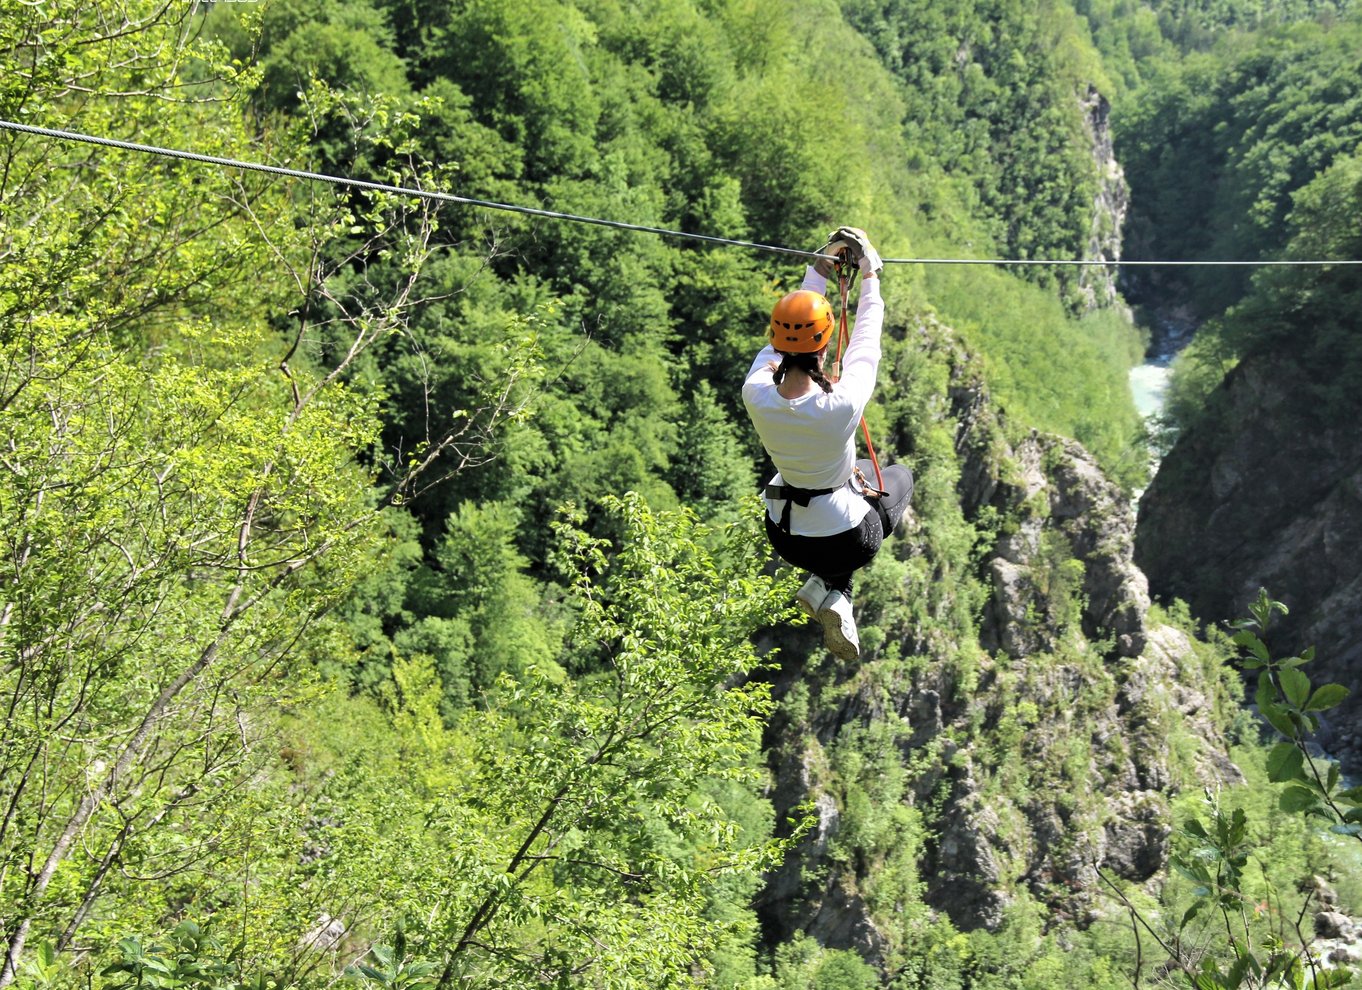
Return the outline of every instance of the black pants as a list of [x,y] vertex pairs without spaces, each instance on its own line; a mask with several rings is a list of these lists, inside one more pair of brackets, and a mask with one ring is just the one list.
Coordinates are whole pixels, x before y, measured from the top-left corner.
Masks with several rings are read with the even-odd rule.
[[[824,580],[829,586],[850,597],[853,572],[869,563],[878,551],[885,537],[879,512],[874,509],[872,500],[872,509],[855,528],[829,536],[811,537],[784,533],[767,513],[766,530],[773,549],[788,563],[811,572]],[[883,506],[888,516],[891,532],[901,522],[914,490],[913,475],[905,465],[893,464],[883,469],[884,486],[889,493],[883,497]],[[873,464],[867,459],[858,461],[858,466],[872,484],[875,478]]]

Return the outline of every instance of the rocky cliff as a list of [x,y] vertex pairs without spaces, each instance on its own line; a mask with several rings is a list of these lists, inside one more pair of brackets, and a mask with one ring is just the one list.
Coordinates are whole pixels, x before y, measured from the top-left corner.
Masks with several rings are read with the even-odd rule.
[[792,627],[771,633],[783,659],[775,690],[782,703],[767,738],[778,815],[811,809],[817,823],[798,850],[771,878],[759,907],[771,943],[805,931],[828,947],[857,949],[868,959],[887,964],[921,918],[943,913],[960,929],[999,927],[1010,904],[1023,895],[1046,903],[1055,921],[1087,922],[1096,904],[1097,868],[1136,880],[1152,877],[1166,862],[1170,830],[1168,799],[1189,782],[1237,779],[1219,734],[1220,663],[1187,635],[1152,616],[1145,578],[1132,562],[1134,515],[1131,504],[1076,442],[1034,433],[1014,435],[988,396],[977,364],[944,328],[925,318],[913,330],[892,375],[918,406],[928,407],[943,439],[901,435],[890,439],[920,475],[915,515],[858,584],[857,600],[866,656],[846,666],[825,655],[812,628]]
[[[1129,206],[1129,191],[1122,168],[1115,155],[1110,128],[1110,102],[1094,87],[1090,86],[1081,102],[1083,124],[1091,156],[1096,167],[1097,187],[1093,202],[1085,259],[1118,262],[1122,253],[1122,237]],[[1080,270],[1079,285],[1088,309],[1120,304],[1113,271],[1103,267],[1085,267]]]
[[1313,679],[1341,682],[1354,693],[1324,724],[1320,741],[1354,771],[1362,767],[1362,571],[1362,433],[1355,419],[1320,421],[1300,399],[1310,394],[1312,383],[1287,356],[1261,355],[1245,359],[1210,396],[1207,418],[1188,429],[1165,458],[1140,506],[1136,558],[1159,596],[1182,598],[1204,622],[1218,623],[1247,614],[1246,606],[1262,586],[1291,609],[1271,641],[1275,650],[1295,653],[1315,644],[1319,658],[1308,668]]

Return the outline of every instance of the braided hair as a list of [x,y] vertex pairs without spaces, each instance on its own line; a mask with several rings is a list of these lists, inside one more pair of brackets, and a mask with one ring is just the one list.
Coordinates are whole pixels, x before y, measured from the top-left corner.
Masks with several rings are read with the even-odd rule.
[[778,386],[782,383],[788,371],[792,368],[800,370],[809,376],[826,393],[832,392],[832,383],[821,370],[817,352],[801,353],[780,352],[782,360],[778,366],[773,366],[773,381]]

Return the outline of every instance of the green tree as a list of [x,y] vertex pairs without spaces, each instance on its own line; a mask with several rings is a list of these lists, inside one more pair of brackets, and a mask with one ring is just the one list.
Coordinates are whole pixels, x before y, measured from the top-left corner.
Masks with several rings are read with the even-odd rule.
[[[1329,23],[1296,23],[1245,34],[1225,34],[1210,50],[1179,61],[1152,65],[1145,85],[1120,106],[1114,116],[1118,152],[1131,187],[1132,210],[1128,242],[1131,257],[1256,260],[1282,256],[1293,229],[1288,218],[1293,196],[1337,160],[1350,154],[1362,133],[1358,76],[1351,70],[1362,35],[1362,23],[1349,17]],[[1246,294],[1250,270],[1207,268],[1183,276],[1192,304],[1206,317],[1218,315]]]
[[[1237,355],[1276,354],[1302,368],[1314,384],[1301,410],[1309,418],[1330,422],[1353,414],[1362,380],[1362,348],[1352,319],[1362,301],[1362,276],[1357,265],[1325,265],[1268,271],[1258,274],[1248,295],[1223,321],[1222,340]],[[1287,257],[1305,260],[1356,260],[1362,256],[1362,237],[1355,221],[1362,204],[1362,155],[1342,157],[1296,195],[1289,219],[1295,234],[1286,250]]]
[[[517,548],[516,539],[523,517],[510,504],[500,502],[481,505],[465,502],[447,519],[445,535],[434,549],[433,566],[420,577],[410,603],[414,613],[435,621],[453,622],[466,631],[466,654],[461,658],[444,651],[445,662],[437,664],[445,683],[449,719],[471,698],[491,689],[502,672],[516,672],[534,658],[558,656],[562,635],[546,601],[547,595],[526,572],[528,560]],[[405,654],[413,644],[408,634],[397,638],[397,648]]]
[[[236,972],[276,974],[281,987],[304,982],[319,953],[299,949],[296,918],[326,914],[344,925],[354,979],[369,985],[532,987],[547,981],[642,988],[700,982],[710,955],[751,932],[750,917],[725,898],[750,889],[784,853],[787,843],[770,840],[769,809],[751,798],[769,693],[753,676],[768,664],[751,646],[752,632],[788,614],[789,582],[758,575],[765,548],[757,504],[749,500],[739,524],[713,531],[683,511],[657,513],[632,494],[606,506],[626,538],[608,545],[563,520],[558,529],[559,562],[572,577],[573,649],[593,655],[595,672],[572,679],[551,658],[523,657],[520,672],[502,674],[482,709],[465,710],[453,725],[440,715],[446,692],[429,657],[397,657],[381,705],[334,691],[296,709],[290,770],[272,776],[269,800],[291,810],[285,821],[308,836],[305,848],[261,842],[219,876],[185,892],[185,910],[221,930],[244,930]],[[252,878],[243,891],[238,870]]]
[[[504,740],[478,769],[472,790],[495,816],[496,854],[465,860],[454,843],[459,897],[440,906],[436,928],[449,948],[441,983],[472,977],[498,985],[528,983],[541,973],[566,975],[586,963],[598,979],[622,986],[655,987],[684,974],[722,935],[724,926],[696,911],[697,900],[726,875],[768,869],[784,845],[756,843],[737,832],[701,786],[714,776],[748,780],[768,701],[765,686],[744,678],[758,663],[748,638],[753,630],[787,613],[786,585],[755,578],[764,549],[755,507],[714,549],[688,513],[654,514],[634,495],[608,506],[621,517],[625,538],[611,558],[603,542],[563,528],[563,565],[571,572],[580,618],[571,638],[578,648],[596,654],[599,672],[577,684],[560,680],[546,667],[530,667],[521,683],[505,682],[499,691],[505,707],[487,727]],[[543,946],[524,940],[542,917],[552,924],[553,937]],[[457,826],[458,816],[441,813],[434,824],[441,830]],[[675,844],[683,851],[679,860],[667,851]]]
[[806,936],[784,944],[777,951],[775,957],[775,977],[778,990],[870,990],[881,985],[878,972],[852,951],[823,949],[812,939]]
[[[250,828],[249,819],[229,813],[257,769],[274,710],[307,684],[292,645],[353,581],[370,548],[381,509],[420,490],[436,469],[455,472],[478,460],[488,434],[508,413],[517,377],[534,371],[531,358],[513,359],[507,378],[464,414],[434,428],[420,451],[396,465],[373,455],[378,433],[375,397],[346,377],[360,354],[387,335],[401,332],[430,231],[428,214],[387,198],[339,203],[306,226],[284,189],[212,171],[181,170],[116,152],[10,138],[0,173],[5,265],[0,277],[0,408],[7,443],[0,509],[9,572],[0,595],[0,694],[10,715],[0,735],[0,942],[5,948],[0,987],[13,982],[31,936],[68,949],[131,862],[166,878],[211,867],[217,828]],[[243,156],[256,138],[244,126],[241,82],[215,44],[192,40],[193,10],[149,2],[33,6],[3,24],[7,113],[70,110],[76,123],[97,132],[142,125],[150,141],[193,128],[203,148]],[[404,258],[405,276],[362,307],[346,308],[332,280],[382,248]],[[336,303],[340,317],[315,322],[314,300]],[[295,318],[282,338],[269,319],[291,309]]]
[[680,498],[706,516],[727,511],[755,488],[756,481],[752,460],[738,437],[733,417],[721,407],[712,387],[702,381],[694,389],[682,410],[682,419],[677,432],[677,448],[671,459],[669,480]]

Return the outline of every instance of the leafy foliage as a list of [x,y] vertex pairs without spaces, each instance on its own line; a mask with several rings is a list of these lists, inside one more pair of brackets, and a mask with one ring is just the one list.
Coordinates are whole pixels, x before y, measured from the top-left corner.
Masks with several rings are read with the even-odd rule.
[[[361,986],[867,987],[883,975],[858,955],[796,938],[763,957],[752,899],[805,824],[776,821],[761,768],[772,659],[751,644],[784,617],[792,579],[769,577],[753,489],[763,469],[732,387],[790,270],[751,253],[206,171],[7,136],[0,146],[0,416],[5,422],[0,692],[11,714],[0,736],[0,985],[231,988],[325,986],[344,973]],[[1091,231],[1095,174],[1078,99],[1105,76],[1078,17],[1063,3],[821,5],[587,0],[170,5],[146,0],[44,1],[0,18],[0,114],[243,158],[268,158],[474,196],[805,247],[839,222],[863,223],[889,255],[922,252],[1081,256]],[[947,704],[1099,662],[1074,641],[1029,671],[998,670],[972,639],[988,593],[977,557],[1015,518],[964,518],[953,392],[965,370],[924,328],[948,321],[976,348],[1013,425],[1075,434],[1132,485],[1139,480],[1125,376],[1135,337],[1115,312],[1084,315],[1068,280],[897,268],[892,271],[883,399],[871,416],[918,475],[917,528],[866,574],[865,645],[881,659],[854,682],[871,696],[939,668]],[[900,987],[1111,984],[1105,950],[1067,954],[1047,938],[1039,905],[1023,897],[997,934],[957,932],[922,904],[936,761],[969,742],[1000,799],[1082,781],[1088,740],[1055,749],[1057,764],[1027,772],[1013,751],[1043,713],[999,699],[996,724],[900,763],[907,736],[878,724],[829,742],[825,754],[847,817],[829,855],[876,868],[861,894],[877,915],[898,917],[890,958]],[[1077,562],[1053,542],[1044,569],[1062,631],[1075,627]],[[1298,207],[1345,218],[1348,174]],[[1111,679],[1092,668],[1076,712],[1111,704]],[[809,694],[791,691],[779,717],[807,719]],[[836,52],[836,72],[809,55]]]
[[1339,790],[1340,774],[1336,763],[1318,760],[1310,751],[1307,741],[1319,729],[1319,713],[1336,707],[1351,693],[1345,686],[1330,683],[1315,687],[1301,667],[1313,658],[1313,648],[1293,657],[1274,658],[1263,641],[1274,613],[1286,614],[1286,607],[1262,590],[1251,606],[1251,618],[1238,622],[1234,641],[1250,653],[1241,663],[1245,671],[1259,671],[1256,698],[1262,716],[1283,738],[1268,755],[1269,779],[1287,784],[1280,797],[1283,811],[1321,816],[1334,822],[1332,831],[1362,839],[1362,787]]
[[[938,4],[882,0],[878,3],[844,4],[845,16],[875,44],[881,58],[901,82],[905,101],[905,141],[910,162],[934,178],[934,171],[971,180],[992,241],[1005,256],[1020,258],[1074,258],[1085,250],[1096,183],[1095,165],[1086,147],[1078,96],[1097,79],[1079,77],[1083,67],[1073,56],[1082,51],[1083,40],[1058,5],[1036,6],[1020,3],[956,4],[947,11]],[[1032,276],[1047,283],[1056,276],[1050,271],[1035,268]]]
[[[1152,252],[1173,259],[1262,259],[1282,256],[1292,230],[1288,219],[1293,195],[1353,150],[1362,128],[1355,58],[1362,32],[1362,23],[1353,18],[1326,24],[1305,22],[1223,42],[1212,52],[1156,65],[1157,70],[1117,117],[1117,147],[1131,185],[1132,207],[1129,243],[1132,257],[1150,257]],[[1213,267],[1186,275],[1193,305],[1205,316],[1218,315],[1245,294],[1248,271]]]
[[[1171,865],[1191,883],[1191,903],[1182,911],[1175,931],[1164,933],[1123,895],[1134,925],[1152,935],[1193,990],[1229,990],[1285,987],[1314,990],[1349,985],[1353,974],[1347,967],[1325,965],[1301,925],[1311,905],[1307,895],[1291,914],[1276,884],[1270,853],[1264,854],[1261,835],[1244,807],[1229,807],[1215,791],[1206,790],[1205,819],[1198,813],[1184,819]],[[1362,788],[1341,789],[1338,765],[1312,752],[1310,739],[1318,728],[1318,714],[1336,706],[1348,695],[1347,689],[1334,683],[1314,687],[1301,668],[1313,658],[1313,649],[1298,656],[1275,657],[1264,641],[1274,615],[1287,609],[1261,589],[1248,617],[1233,624],[1233,642],[1246,653],[1237,663],[1244,672],[1258,672],[1256,699],[1262,718],[1283,738],[1266,754],[1266,780],[1283,786],[1276,792],[1280,813],[1298,823],[1317,817],[1331,822],[1332,833],[1362,840]]]

